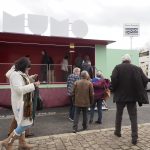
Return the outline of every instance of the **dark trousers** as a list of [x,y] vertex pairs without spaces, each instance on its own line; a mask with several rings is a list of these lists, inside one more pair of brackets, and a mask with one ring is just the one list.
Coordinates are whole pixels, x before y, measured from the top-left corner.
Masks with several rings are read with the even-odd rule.
[[47,77],[47,75],[48,71],[46,70],[48,70],[47,65],[43,64],[41,67],[41,82],[46,81],[44,82],[48,82]]
[[66,82],[68,77],[68,71],[63,71],[62,69],[62,82]]
[[37,102],[39,95],[39,88],[37,86],[34,91],[34,94],[32,100],[32,112],[33,122],[35,120],[35,116],[37,108]]
[[70,117],[73,121],[74,120],[74,116],[75,108],[73,100],[73,96],[69,96],[70,103],[69,114],[69,119]]
[[74,118],[73,129],[76,130],[78,129],[78,125],[80,113],[80,111],[82,111],[83,117],[83,124],[82,122],[83,129],[87,129],[87,123],[88,119],[87,118],[87,114],[88,108],[86,107],[79,107],[75,106],[75,113]]
[[101,99],[97,99],[97,101],[96,99],[91,107],[90,114],[90,121],[93,121],[94,114],[94,110],[97,103],[98,118],[98,120],[96,121],[102,122],[102,100]]
[[116,109],[117,107],[116,114],[115,128],[115,132],[119,134],[121,133],[121,128],[122,118],[124,107],[127,106],[127,108],[129,116],[131,123],[131,128],[132,134],[131,132],[132,139],[135,139],[135,141],[138,137],[138,133],[137,118],[137,109],[136,102],[131,103],[127,102],[129,103],[116,103]]

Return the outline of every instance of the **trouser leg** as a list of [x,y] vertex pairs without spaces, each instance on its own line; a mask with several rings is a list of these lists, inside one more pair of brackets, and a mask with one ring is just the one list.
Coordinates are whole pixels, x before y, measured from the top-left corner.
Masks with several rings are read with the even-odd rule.
[[73,97],[71,96],[69,96],[70,103],[69,114],[69,119],[70,117],[73,121],[74,117],[74,113],[75,109],[73,101]]
[[50,70],[48,71],[49,75],[49,82],[54,82],[54,70]]
[[121,126],[122,120],[123,110],[125,106],[125,103],[116,103],[116,114],[115,127],[115,131],[117,134],[121,134]]
[[36,87],[34,93],[32,100],[32,105],[33,103],[32,108],[33,106],[32,110],[32,114],[33,122],[35,120],[35,116],[37,108],[37,101],[39,94],[39,89],[40,88]]
[[54,70],[51,70],[52,74],[52,82],[55,82]]
[[65,71],[64,75],[65,83],[67,80],[68,76],[68,72],[66,71]]
[[89,108],[85,107],[83,109],[82,107],[83,119],[83,124],[82,122],[83,129],[87,129],[87,123],[88,119],[87,118],[87,113],[88,109]]
[[94,122],[93,121],[94,115],[94,110],[96,103],[96,102],[95,100],[93,104],[90,108],[90,123]]
[[80,107],[75,107],[75,113],[73,125],[73,130],[76,130],[77,132],[78,127],[79,117],[81,109]]
[[32,126],[30,125],[28,126],[17,126],[17,128],[15,130],[16,134],[19,135],[20,135],[24,132],[26,132],[24,131],[28,129]]
[[102,100],[97,100],[97,104],[98,116],[98,120],[96,121],[101,122],[102,122]]
[[132,131],[131,135],[133,140],[137,140],[138,136],[138,132],[137,117],[137,108],[136,103],[128,103],[127,106],[128,113],[130,118],[131,124],[131,131]]
[[44,82],[48,82],[47,77],[47,67],[44,65],[42,65],[41,72],[41,82],[46,81]]

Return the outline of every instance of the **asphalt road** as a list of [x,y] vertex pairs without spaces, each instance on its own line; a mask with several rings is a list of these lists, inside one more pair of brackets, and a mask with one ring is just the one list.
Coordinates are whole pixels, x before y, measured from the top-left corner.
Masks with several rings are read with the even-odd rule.
[[[34,126],[31,129],[34,134],[34,136],[39,137],[37,136],[42,136],[55,134],[68,133],[72,132],[72,123],[68,118],[68,111],[69,107],[63,107],[59,108],[53,108],[45,109],[41,111],[37,112],[37,113]],[[103,114],[102,125],[98,125],[94,123],[88,126],[89,131],[90,130],[92,129],[96,129],[109,128],[114,127],[115,119],[115,114],[116,110],[115,105],[112,100],[112,96],[107,102],[109,109],[108,111],[103,111]],[[4,139],[7,135],[7,131],[10,124],[11,120],[13,116],[12,110],[1,108],[0,109],[0,140]],[[150,116],[149,118],[150,110],[150,106],[149,104],[141,107],[138,107],[138,122],[139,124],[146,123],[150,123]],[[123,120],[122,124],[123,126],[130,125],[130,123],[128,115],[126,108],[125,109],[123,116]],[[79,129],[82,129],[82,117],[81,115],[79,125]],[[97,113],[95,110],[95,122],[97,118]],[[150,93],[147,94],[150,96]]]

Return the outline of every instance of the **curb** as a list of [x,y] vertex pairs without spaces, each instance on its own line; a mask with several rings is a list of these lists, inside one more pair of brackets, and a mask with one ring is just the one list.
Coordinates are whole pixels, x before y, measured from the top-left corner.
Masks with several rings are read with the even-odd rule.
[[[93,133],[103,132],[104,130],[104,132],[107,131],[114,131],[115,128],[105,128],[107,129],[102,129],[92,130],[82,131],[75,133],[68,133],[58,134],[46,136],[35,137],[31,138],[27,138],[27,140],[31,140],[33,139],[36,140],[34,139],[41,140],[41,139],[44,140],[42,139],[55,138],[67,137],[70,136],[81,135]],[[138,128],[140,128],[146,126],[150,126],[150,123],[145,123],[143,124],[138,124]],[[122,126],[122,129],[126,129],[131,128],[131,126]]]

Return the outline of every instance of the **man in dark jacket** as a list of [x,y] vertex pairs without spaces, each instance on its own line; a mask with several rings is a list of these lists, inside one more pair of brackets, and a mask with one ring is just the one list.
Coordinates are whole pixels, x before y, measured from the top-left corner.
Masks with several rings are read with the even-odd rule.
[[131,58],[129,54],[125,54],[122,58],[122,64],[117,65],[114,69],[111,76],[112,86],[114,94],[113,100],[116,102],[116,113],[115,130],[114,134],[119,137],[121,137],[121,126],[123,111],[124,107],[127,106],[128,113],[131,121],[131,125],[132,135],[131,133],[132,139],[132,144],[136,145],[137,143],[138,136],[137,117],[137,109],[136,102],[138,102],[141,106],[143,102],[144,103],[148,103],[148,99],[147,94],[145,91],[145,88],[148,82],[148,79],[144,74],[141,68],[131,64]]

